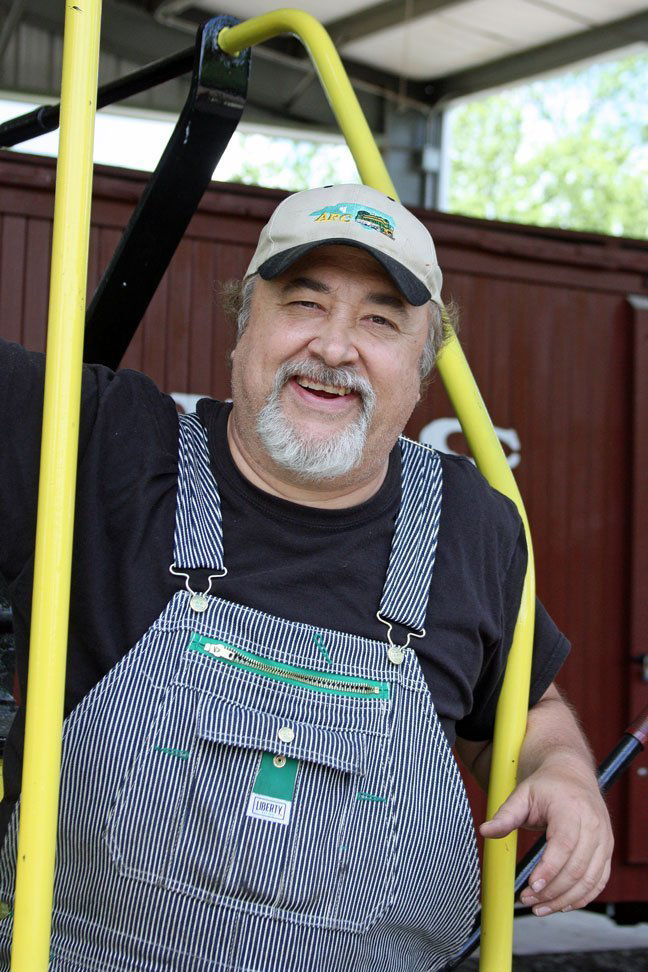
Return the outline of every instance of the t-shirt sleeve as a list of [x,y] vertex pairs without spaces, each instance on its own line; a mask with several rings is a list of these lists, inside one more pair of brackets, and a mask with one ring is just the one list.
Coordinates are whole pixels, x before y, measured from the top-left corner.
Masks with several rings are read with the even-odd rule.
[[[20,346],[0,339],[0,470],[0,531],[2,538],[0,545],[0,571],[7,582],[11,582],[20,572],[33,553],[36,523],[45,368],[45,356],[40,353],[27,351]],[[92,369],[84,369],[82,385],[82,417],[79,438],[79,449],[82,453],[96,415],[98,395],[97,373]]]
[[[473,705],[471,713],[456,725],[457,735],[468,740],[484,740],[492,738],[496,709],[517,619],[527,562],[527,552],[523,526],[521,522],[510,561],[502,579],[501,602],[502,607],[501,636],[496,642],[488,646],[484,656],[484,664],[473,691]],[[529,703],[529,708],[536,704],[555,678],[570,650],[569,642],[556,626],[540,601],[536,599],[536,609]]]
[[[36,523],[45,365],[45,356],[0,339],[0,496],[0,573],[9,585],[15,580],[33,555]],[[125,369],[115,372],[101,365],[85,365],[83,369],[79,437],[79,471],[92,452],[95,464],[111,462],[111,478],[132,483],[139,475],[138,457],[145,457],[144,443],[154,435],[165,451],[175,456],[177,452],[177,415],[174,403],[160,392],[151,380],[142,374]]]

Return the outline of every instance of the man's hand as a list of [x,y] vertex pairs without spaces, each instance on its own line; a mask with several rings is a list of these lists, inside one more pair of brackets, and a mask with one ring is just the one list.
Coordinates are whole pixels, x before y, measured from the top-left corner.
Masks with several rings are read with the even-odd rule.
[[[480,833],[486,838],[500,838],[519,828],[546,831],[547,846],[519,899],[539,917],[584,906],[601,893],[609,878],[611,856],[614,842],[608,812],[598,788],[593,761],[587,744],[573,715],[553,684],[529,713],[526,733],[520,756],[519,773],[520,783],[490,821],[480,825]],[[486,787],[490,767],[491,745],[457,740],[457,750],[481,784]]]
[[547,846],[540,861],[530,876],[529,885],[521,894],[522,904],[533,907],[533,912],[540,917],[554,912],[583,907],[601,893],[610,876],[610,860],[614,843],[608,813],[599,791],[593,771],[570,751],[556,750],[541,766],[518,786],[490,821],[481,825],[480,832],[484,837],[493,838],[504,837],[516,828],[546,830]]

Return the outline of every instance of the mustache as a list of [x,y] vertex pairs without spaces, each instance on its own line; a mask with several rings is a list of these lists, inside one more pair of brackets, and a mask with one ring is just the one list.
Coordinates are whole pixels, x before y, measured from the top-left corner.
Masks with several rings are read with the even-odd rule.
[[273,394],[277,394],[291,377],[302,377],[321,384],[347,388],[358,393],[361,397],[364,410],[368,412],[372,412],[375,402],[375,393],[369,381],[351,369],[345,368],[333,368],[311,359],[306,359],[301,361],[285,362],[278,369],[274,380]]

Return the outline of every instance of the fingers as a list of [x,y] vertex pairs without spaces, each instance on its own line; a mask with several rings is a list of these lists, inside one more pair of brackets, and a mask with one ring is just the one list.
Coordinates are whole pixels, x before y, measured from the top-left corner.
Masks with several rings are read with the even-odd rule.
[[479,831],[484,838],[502,838],[528,823],[530,810],[528,788],[521,784],[501,806],[492,819],[481,824]]
[[535,914],[541,917],[557,911],[566,911],[583,907],[600,894],[609,879],[613,837],[607,811],[598,791],[578,786],[540,786],[533,780],[528,786],[525,780],[513,793],[490,820],[480,826],[480,833],[486,838],[502,838],[519,827],[534,828],[547,826],[547,843],[543,856],[530,876],[529,885],[521,894],[522,903],[533,908]]
[[[548,841],[543,857],[530,876],[529,885],[521,894],[522,903],[532,907],[535,914],[540,917],[559,911],[566,911],[583,907],[600,894],[609,879],[613,838],[606,812],[602,813],[583,813],[578,826],[571,829],[571,833],[561,830],[553,834],[547,833]],[[574,839],[576,828],[579,835]]]
[[[580,879],[569,885],[565,891],[556,895],[557,889],[553,884],[547,885],[543,892],[538,893],[530,892],[528,888],[522,893],[521,900],[524,905],[531,906],[535,916],[541,917],[561,911],[566,912],[583,907],[596,898],[604,889],[609,879],[610,871],[610,862],[601,855],[592,861],[591,866]],[[534,882],[536,888],[540,882]]]
[[529,886],[538,891],[544,890],[546,898],[546,888],[561,876],[565,883],[576,880],[583,873],[589,862],[586,857],[586,841],[582,840],[582,820],[575,814],[567,817],[563,816],[547,828],[547,844],[541,859],[530,876]]

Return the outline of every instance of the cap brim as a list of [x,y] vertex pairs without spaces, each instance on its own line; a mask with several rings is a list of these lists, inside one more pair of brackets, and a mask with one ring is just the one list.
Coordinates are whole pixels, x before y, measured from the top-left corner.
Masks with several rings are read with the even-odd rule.
[[258,267],[258,272],[264,280],[271,280],[282,274],[304,255],[317,247],[328,245],[344,245],[366,250],[380,263],[408,303],[414,306],[420,306],[431,300],[431,293],[421,281],[405,267],[384,253],[368,245],[345,238],[330,238],[298,245],[272,256]]

